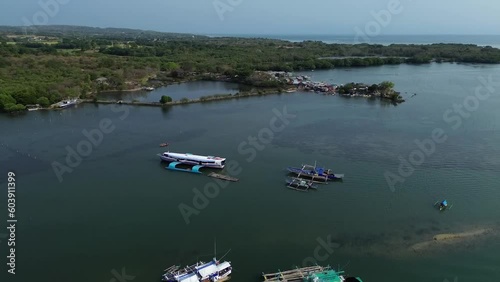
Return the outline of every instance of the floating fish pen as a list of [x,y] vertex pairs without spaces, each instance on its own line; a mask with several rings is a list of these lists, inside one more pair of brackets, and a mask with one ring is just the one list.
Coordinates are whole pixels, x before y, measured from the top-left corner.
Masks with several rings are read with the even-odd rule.
[[276,273],[263,274],[264,281],[268,282],[311,282],[362,282],[361,278],[357,277],[347,277],[343,275],[344,271],[336,271],[330,268],[332,267],[311,266],[311,267],[296,268],[296,269],[285,271],[280,271]]
[[269,282],[279,281],[282,282],[292,282],[297,281],[295,282],[303,281],[310,275],[316,273],[325,271],[330,270],[330,267],[314,266],[298,268],[291,270],[283,271],[279,271],[275,273],[269,273],[267,274],[263,273],[264,281]]

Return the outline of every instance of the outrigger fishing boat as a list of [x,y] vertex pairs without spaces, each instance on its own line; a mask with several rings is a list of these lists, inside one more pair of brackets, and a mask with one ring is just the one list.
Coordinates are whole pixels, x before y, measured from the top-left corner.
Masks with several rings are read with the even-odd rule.
[[232,267],[230,262],[225,261],[221,263],[215,257],[213,260],[207,263],[199,262],[193,265],[185,267],[181,269],[180,266],[172,266],[166,269],[164,274],[162,276],[162,281],[169,282],[220,282],[229,280],[232,271]]
[[298,178],[311,178],[315,182],[326,182],[329,180],[336,180],[344,178],[344,174],[337,174],[333,173],[330,169],[326,169],[316,166],[316,163],[314,166],[305,164],[301,168],[293,167],[288,167],[287,170],[292,173],[297,175]]
[[66,99],[68,100],[64,100],[56,104],[58,108],[62,108],[61,109],[70,107],[76,105],[78,103],[78,99]]
[[286,180],[287,186],[288,188],[300,191],[306,191],[306,192],[310,189],[315,189],[319,188],[315,185],[314,185],[313,181],[309,181],[299,178],[287,178]]
[[327,267],[317,266],[311,266],[309,267],[305,267],[284,271],[279,271],[275,273],[263,274],[264,282],[362,282],[361,278],[357,277],[344,276],[344,271],[336,271],[332,269],[328,265]]
[[[169,282],[220,282],[229,280],[232,272],[231,262],[226,261],[222,262],[216,258],[216,252],[214,252],[214,256],[213,260],[207,263],[200,261],[193,265],[187,266],[181,269],[180,266],[173,265],[168,268],[164,270],[165,272],[162,276],[162,281]],[[230,250],[221,258],[221,260],[228,254]]]

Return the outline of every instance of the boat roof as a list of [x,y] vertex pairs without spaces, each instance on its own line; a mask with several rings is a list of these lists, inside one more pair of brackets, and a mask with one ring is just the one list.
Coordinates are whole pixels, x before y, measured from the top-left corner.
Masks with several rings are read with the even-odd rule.
[[179,277],[177,280],[180,282],[199,282],[199,279],[195,273],[191,273],[189,276]]
[[201,276],[202,278],[203,279],[210,276],[212,274],[216,273],[218,270],[218,268],[215,262],[211,262],[201,266],[197,267],[196,268]]
[[218,265],[217,266],[217,267],[219,271],[227,268],[231,267],[231,264],[228,262],[223,262]]
[[164,152],[164,154],[169,154],[167,155],[179,158],[187,158],[187,159],[200,161],[207,160],[225,160],[225,158],[210,156],[206,156],[198,155],[187,153],[180,153]]

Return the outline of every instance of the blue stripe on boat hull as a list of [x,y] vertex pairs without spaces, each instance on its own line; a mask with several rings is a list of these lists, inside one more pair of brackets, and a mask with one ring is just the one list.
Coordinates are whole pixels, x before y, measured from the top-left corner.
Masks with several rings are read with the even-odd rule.
[[[201,164],[197,161],[193,161],[185,160],[181,162],[178,161],[177,159],[173,158],[166,157],[160,154],[158,154],[158,155],[162,161],[169,162],[177,162],[187,165],[199,165]],[[212,168],[223,169],[224,167],[224,165],[220,165],[215,163],[201,163],[202,167],[208,167]]]

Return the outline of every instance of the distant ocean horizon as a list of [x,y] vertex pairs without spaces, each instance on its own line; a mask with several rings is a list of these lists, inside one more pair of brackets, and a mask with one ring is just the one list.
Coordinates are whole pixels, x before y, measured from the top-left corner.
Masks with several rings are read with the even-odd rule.
[[500,48],[500,35],[416,35],[381,35],[370,37],[369,36],[365,37],[353,35],[326,35],[310,34],[306,35],[294,34],[236,34],[207,34],[208,36],[215,37],[233,37],[256,38],[262,38],[286,40],[293,42],[300,42],[309,40],[316,41],[320,41],[331,44],[331,43],[344,44],[362,43],[387,45],[394,44],[424,44],[447,43],[473,44],[481,46],[489,46],[497,48]]

